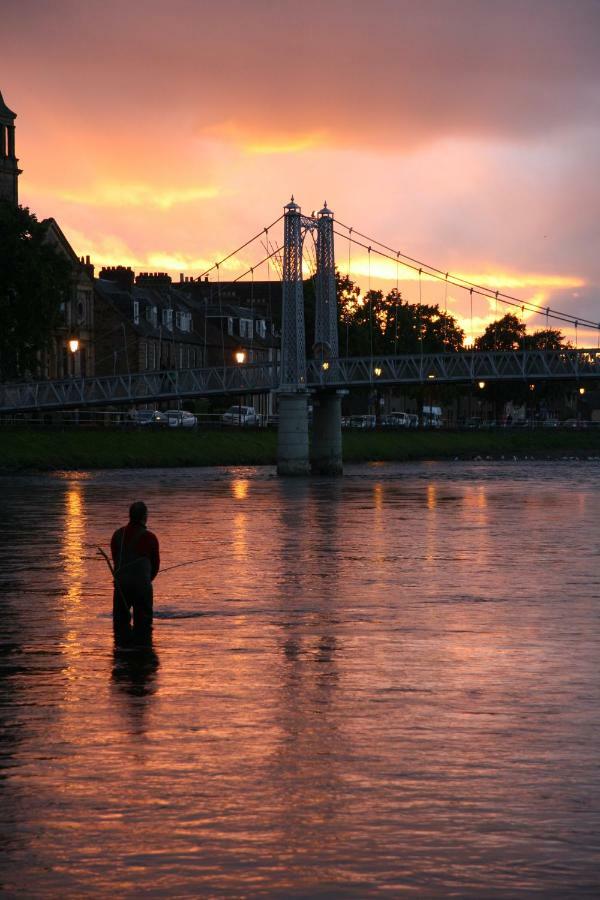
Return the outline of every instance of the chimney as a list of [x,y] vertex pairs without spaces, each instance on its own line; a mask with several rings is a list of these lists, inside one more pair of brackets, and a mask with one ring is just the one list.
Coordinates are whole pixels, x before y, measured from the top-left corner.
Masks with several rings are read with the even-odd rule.
[[138,286],[155,287],[170,287],[172,280],[168,273],[160,272],[158,273],[141,273],[136,277],[135,282]]
[[131,292],[133,288],[135,277],[133,270],[129,267],[119,266],[112,266],[110,267],[104,267],[99,274],[99,278],[116,282],[123,291]]

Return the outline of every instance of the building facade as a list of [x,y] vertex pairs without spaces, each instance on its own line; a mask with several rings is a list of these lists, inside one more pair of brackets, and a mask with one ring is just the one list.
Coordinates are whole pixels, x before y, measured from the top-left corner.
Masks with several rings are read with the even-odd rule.
[[18,167],[18,160],[16,156],[15,127],[16,114],[6,105],[0,92],[0,199],[8,201],[14,205],[18,205],[18,178],[22,171]]

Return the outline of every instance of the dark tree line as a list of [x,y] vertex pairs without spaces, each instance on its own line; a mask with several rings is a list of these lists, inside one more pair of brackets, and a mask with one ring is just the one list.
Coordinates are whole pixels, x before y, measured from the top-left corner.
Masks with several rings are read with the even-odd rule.
[[48,242],[46,228],[28,209],[0,200],[0,379],[4,380],[38,374],[40,354],[47,349],[53,331],[60,322],[60,305],[68,298],[70,286],[70,266]]
[[[386,294],[380,290],[371,290],[362,296],[360,287],[347,276],[336,273],[339,320],[339,356],[382,356],[400,353],[416,353],[457,352],[465,349],[465,334],[454,316],[444,311],[436,304],[410,303],[404,300],[401,293],[394,288]],[[548,328],[527,333],[526,325],[515,315],[509,312],[486,328],[482,335],[475,340],[474,347],[478,350],[551,350],[571,347],[560,331]],[[314,338],[314,315],[315,295],[314,277],[305,282],[305,297],[307,348],[309,354]]]

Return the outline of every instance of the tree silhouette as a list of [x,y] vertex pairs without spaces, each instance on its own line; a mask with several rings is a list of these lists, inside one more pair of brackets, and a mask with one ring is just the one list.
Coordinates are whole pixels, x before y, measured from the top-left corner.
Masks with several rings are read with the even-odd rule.
[[46,240],[46,226],[26,209],[0,200],[0,378],[5,379],[37,374],[40,353],[47,348],[52,331],[60,322],[60,305],[69,295],[69,265]]

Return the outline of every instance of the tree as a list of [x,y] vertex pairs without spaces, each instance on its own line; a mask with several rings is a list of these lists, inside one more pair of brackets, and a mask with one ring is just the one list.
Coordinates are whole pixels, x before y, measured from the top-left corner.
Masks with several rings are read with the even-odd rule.
[[365,356],[374,355],[394,355],[398,353],[428,353],[461,349],[464,339],[464,332],[459,327],[454,317],[442,312],[437,305],[411,304],[403,300],[401,292],[394,289],[385,296],[381,290],[372,290],[361,296],[359,288],[347,279],[343,293],[338,294],[341,319],[346,333],[344,352],[347,344],[349,355]]
[[525,348],[531,350],[552,350],[569,349],[573,346],[567,341],[560,330],[554,329],[543,329],[537,331],[530,335],[527,335],[525,341]]
[[25,208],[0,200],[0,379],[4,380],[37,373],[40,355],[48,346],[52,331],[60,323],[60,306],[68,297],[70,286],[70,266],[46,240],[46,226]]
[[483,333],[475,341],[474,346],[476,350],[493,351],[506,351],[523,349],[526,330],[526,326],[513,313],[507,313],[500,319],[488,325]]

